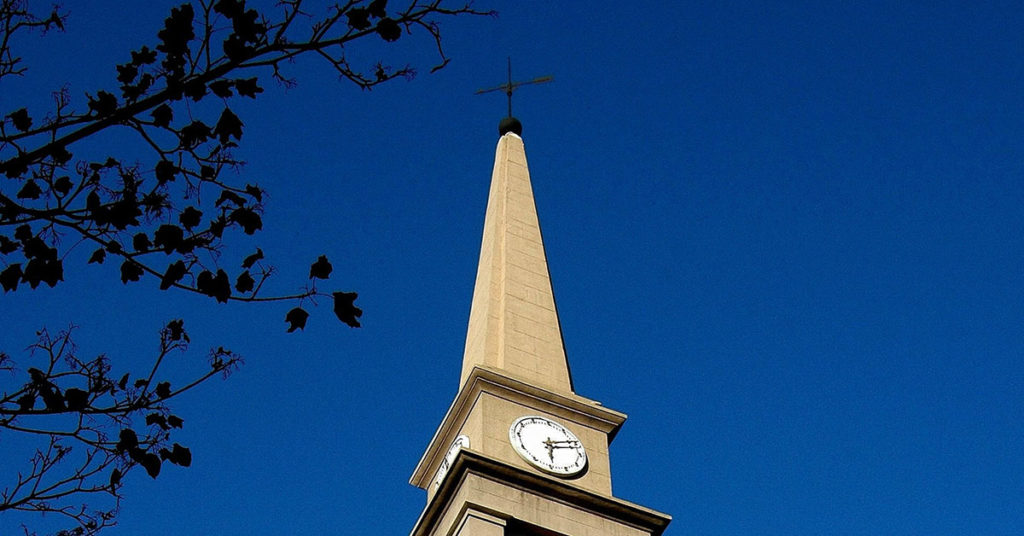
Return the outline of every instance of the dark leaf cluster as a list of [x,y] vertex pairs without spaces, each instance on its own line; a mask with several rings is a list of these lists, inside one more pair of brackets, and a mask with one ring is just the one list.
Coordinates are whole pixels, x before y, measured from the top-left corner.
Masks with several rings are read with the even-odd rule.
[[[15,108],[0,121],[0,170],[11,179],[0,184],[0,286],[6,293],[46,285],[53,288],[66,279],[65,245],[92,244],[86,264],[104,265],[110,257],[118,257],[116,277],[126,285],[152,276],[161,290],[187,290],[222,301],[306,300],[321,295],[314,284],[331,275],[318,266],[303,293],[270,297],[260,294],[273,267],[245,261],[236,272],[220,256],[233,231],[253,236],[263,229],[263,190],[254,184],[232,185],[223,172],[240,166],[232,152],[244,138],[245,122],[227,101],[236,98],[255,98],[264,91],[258,79],[266,74],[288,84],[280,69],[299,54],[319,54],[346,79],[365,89],[413,71],[407,68],[392,70],[377,62],[365,74],[353,68],[344,53],[344,44],[374,34],[389,42],[418,27],[440,43],[435,16],[475,12],[468,6],[449,7],[438,1],[392,10],[386,0],[350,1],[310,23],[305,32],[297,22],[309,19],[296,2],[283,2],[284,15],[273,20],[241,0],[186,3],[172,9],[152,43],[130,51],[125,62],[115,66],[112,81],[120,87],[120,96],[103,88],[88,94],[84,110],[78,111],[68,92],[57,93],[55,108],[39,126],[27,107]],[[74,161],[70,148],[85,138],[101,139],[112,126],[128,126],[153,150],[147,162],[146,155],[116,154]],[[204,117],[181,105],[182,98],[199,102],[211,97],[225,101],[216,116]],[[357,326],[356,306],[342,304],[335,293],[322,293],[334,300],[336,316],[349,326]],[[6,14],[11,22],[31,20],[49,27],[64,17],[35,18],[23,11]],[[306,320],[289,321],[289,330],[300,329]],[[211,55],[219,41],[223,55]]]
[[[350,45],[362,39],[384,45],[417,32],[437,51],[439,69],[449,62],[441,46],[439,19],[460,14],[484,14],[457,0],[404,1],[400,7],[385,0],[347,0],[318,15],[305,11],[301,0],[285,0],[262,13],[245,0],[184,0],[170,12],[150,42],[129,50],[96,87],[68,89],[58,80],[37,94],[53,94],[52,108],[43,109],[39,102],[7,102],[0,116],[0,287],[5,292],[29,292],[42,286],[58,288],[82,269],[103,270],[113,284],[148,284],[161,290],[188,292],[223,302],[281,302],[288,332],[304,329],[310,316],[307,306],[329,298],[337,320],[357,328],[362,314],[353,292],[319,290],[335,271],[325,255],[317,256],[299,292],[271,296],[265,285],[274,269],[260,247],[241,259],[229,257],[238,238],[257,237],[264,226],[264,190],[252,179],[239,180],[242,161],[235,155],[246,138],[245,100],[261,97],[270,80],[286,87],[296,82],[286,75],[291,63],[301,55],[320,59],[342,79],[364,89],[415,73],[410,66],[391,68]],[[51,337],[44,332],[35,348],[50,361],[15,370],[0,351],[0,369],[15,371],[16,383],[4,388],[0,405],[0,431],[36,434],[49,440],[10,485],[0,484],[0,511],[11,509],[57,514],[78,524],[68,534],[92,534],[113,523],[124,475],[137,466],[155,478],[168,463],[187,467],[193,459],[189,449],[168,439],[184,422],[170,412],[169,402],[214,374],[226,373],[238,363],[237,356],[221,347],[211,353],[209,369],[194,380],[174,384],[155,376],[164,356],[190,342],[180,319],[162,329],[160,351],[149,374],[115,376],[105,357],[80,362],[65,336]],[[13,49],[25,31],[63,30],[68,15],[59,8],[37,16],[28,0],[0,0],[0,78],[21,75],[27,67]],[[105,508],[84,508],[76,497],[112,496],[115,505]],[[120,144],[113,132],[130,132],[139,144]],[[45,428],[55,418],[69,427]]]
[[[104,354],[87,360],[80,357],[69,330],[53,335],[44,330],[31,348],[27,358],[37,365],[20,369],[9,360],[0,398],[0,433],[19,432],[50,438],[27,462],[27,466],[0,488],[0,510],[73,513],[78,529],[100,528],[111,523],[120,499],[122,478],[138,466],[155,479],[166,462],[183,467],[191,465],[192,453],[187,447],[171,442],[171,434],[184,426],[184,419],[172,413],[170,404],[175,398],[216,375],[232,371],[240,362],[239,357],[221,347],[215,353],[216,359],[176,389],[167,381],[155,381],[168,354],[185,351],[189,339],[181,319],[169,322],[161,331],[159,349],[147,373],[134,378],[130,372],[118,373]],[[71,498],[80,493],[105,495],[109,498],[106,507],[90,509],[78,507]],[[4,460],[14,465],[19,460]]]

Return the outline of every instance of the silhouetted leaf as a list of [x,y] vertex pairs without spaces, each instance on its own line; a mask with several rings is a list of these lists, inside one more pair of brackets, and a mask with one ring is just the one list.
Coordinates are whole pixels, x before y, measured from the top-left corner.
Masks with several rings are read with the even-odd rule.
[[113,114],[117,109],[117,100],[115,96],[105,91],[98,91],[95,98],[89,97],[88,107],[98,116],[102,117]]
[[181,129],[180,134],[182,147],[188,148],[192,148],[212,137],[213,133],[210,127],[201,121],[194,121]]
[[262,228],[262,219],[254,210],[243,207],[232,211],[229,216],[229,220],[239,223],[242,227],[246,235],[251,235]]
[[112,204],[108,213],[111,225],[119,230],[123,230],[130,226],[135,226],[139,225],[138,217],[143,215],[135,199],[129,198],[117,202]]
[[346,13],[348,20],[348,25],[352,28],[358,30],[364,30],[370,27],[371,25],[369,18],[370,12],[364,8],[352,8]]
[[234,80],[234,86],[239,95],[249,97],[255,99],[257,94],[263,92],[262,88],[258,86],[256,77],[245,79],[238,79]]
[[31,128],[32,120],[25,108],[22,108],[10,114],[6,117],[10,118],[15,128],[20,131],[25,132]]
[[334,304],[333,308],[336,315],[341,321],[353,328],[360,327],[360,322],[356,319],[362,315],[362,310],[354,305],[354,301],[359,295],[354,292],[349,293],[343,292],[333,292]]
[[5,292],[10,291],[15,291],[23,275],[20,263],[15,263],[10,265],[0,273],[0,286],[2,286]]
[[138,379],[133,384],[135,388],[139,388],[147,386],[149,382],[145,379]]
[[101,248],[94,251],[88,260],[88,264],[95,263],[101,264],[105,261],[106,251],[102,248]]
[[175,341],[183,339],[187,342],[191,342],[184,328],[182,319],[171,320],[167,325],[168,332],[170,340]]
[[27,281],[32,288],[36,288],[40,282],[46,282],[52,289],[58,282],[63,280],[63,271],[62,262],[58,259],[38,257],[30,260],[25,266],[23,276],[23,281]]
[[258,12],[254,9],[250,9],[235,16],[232,21],[233,32],[243,41],[253,43],[257,42],[266,30],[265,26],[259,22],[260,16]]
[[34,367],[30,367],[27,371],[29,374],[33,385],[37,386],[37,387],[49,385],[49,381],[46,374],[42,371]]
[[3,163],[2,167],[0,169],[9,178],[18,178],[28,170],[28,164],[26,158],[19,158],[15,157]]
[[141,65],[150,64],[155,62],[157,56],[156,51],[150,49],[146,46],[144,46],[138,51],[131,51],[132,64]]
[[215,12],[219,13],[230,19],[232,19],[242,14],[245,6],[243,0],[219,0],[213,7]]
[[168,104],[164,103],[154,109],[150,114],[156,127],[168,127],[173,117],[173,110]]
[[383,18],[377,23],[376,31],[386,42],[393,42],[397,40],[401,37],[402,30],[398,23],[392,19],[388,18]]
[[148,73],[144,73],[139,79],[136,85],[132,87],[137,89],[139,95],[140,95],[151,87],[155,79],[152,75]]
[[101,200],[98,192],[94,189],[89,192],[86,198],[86,206],[87,210],[91,211],[95,211],[101,207]]
[[374,17],[379,19],[386,17],[386,13],[385,8],[386,8],[387,0],[373,0],[366,8],[369,14]]
[[127,386],[127,383],[129,379],[130,375],[129,373],[125,373],[122,377],[118,382],[118,386],[121,390],[125,390]]
[[32,410],[35,404],[36,399],[34,395],[30,393],[26,393],[28,394],[23,395],[17,399],[18,406],[20,411],[27,411]]
[[184,230],[177,226],[168,224],[162,224],[155,232],[153,245],[158,248],[162,248],[165,253],[169,254],[180,247],[184,239]]
[[72,154],[67,151],[66,147],[59,145],[49,146],[49,155],[57,164],[61,165],[68,162],[72,158]]
[[66,408],[64,400],[59,391],[56,387],[51,385],[43,385],[39,390],[39,393],[42,398],[47,409],[53,411],[64,411]]
[[141,462],[147,453],[145,449],[137,446],[126,450],[130,459],[136,462]]
[[[188,42],[195,37],[192,25],[194,14],[193,6],[189,4],[184,4],[177,8],[173,8],[170,15],[165,21],[165,27],[157,34],[162,43],[156,49],[165,52],[172,60],[188,51]],[[165,60],[164,64],[165,68],[177,67],[170,64]]]
[[181,428],[183,424],[183,420],[175,415],[169,415],[167,418],[168,425],[174,428]]
[[122,97],[129,102],[135,101],[144,94],[147,89],[152,86],[153,78],[151,74],[147,73],[140,78],[138,83],[134,84],[125,84],[121,86],[122,93]]
[[176,283],[182,279],[187,272],[187,268],[182,260],[179,260],[169,265],[161,279],[160,290],[166,290],[170,288]]
[[247,184],[245,188],[245,192],[258,202],[262,202],[263,190],[256,186],[255,185]]
[[33,236],[32,230],[29,224],[24,224],[19,226],[15,229],[14,238],[21,241],[25,241],[29,239]]
[[0,235],[0,254],[8,254],[16,251],[19,247],[17,243],[11,240],[6,236]]
[[255,253],[248,256],[243,260],[242,267],[244,269],[248,269],[252,267],[256,262],[264,258],[264,254],[260,248],[257,248],[257,251]]
[[247,44],[244,38],[237,34],[231,34],[223,43],[222,48],[226,56],[233,61],[243,61],[252,55],[254,51],[253,47]]
[[188,206],[179,216],[179,221],[185,228],[190,230],[197,226],[201,222],[202,212],[191,206]]
[[242,294],[249,292],[254,288],[255,281],[247,270],[238,276],[235,285],[235,290]]
[[222,236],[223,231],[227,224],[227,219],[222,216],[219,216],[209,224],[209,231],[214,237],[219,238]]
[[138,438],[136,433],[130,428],[125,428],[120,431],[119,436],[119,440],[115,447],[118,452],[124,452],[138,447]]
[[222,190],[221,194],[218,198],[215,203],[216,206],[219,206],[228,201],[230,201],[236,205],[236,206],[241,207],[245,205],[245,199],[238,194],[229,190]]
[[290,324],[287,330],[289,333],[293,332],[297,329],[304,329],[309,313],[300,307],[295,307],[286,314],[285,321]]
[[88,392],[75,388],[70,388],[64,391],[64,397],[67,404],[67,408],[72,411],[79,411],[88,407]]
[[321,255],[316,262],[312,264],[309,273],[309,278],[311,279],[315,278],[324,279],[328,279],[332,271],[333,267],[324,255]]
[[166,398],[171,396],[170,383],[168,382],[159,382],[154,391],[157,396],[161,398]]
[[183,467],[188,467],[191,465],[192,457],[189,449],[174,442],[172,451],[171,462]]
[[146,453],[139,461],[140,465],[142,465],[150,476],[155,479],[159,475],[161,466],[161,460],[157,455],[150,453]]
[[118,469],[115,468],[111,473],[109,483],[112,488],[117,486],[120,482],[123,476],[122,472]]
[[118,73],[117,80],[123,84],[130,84],[138,74],[138,66],[132,63],[127,64],[117,65],[116,69]]
[[148,236],[144,233],[138,233],[133,236],[132,245],[133,243],[133,249],[138,252],[146,251],[150,249],[152,245]]
[[23,253],[26,258],[53,259],[57,259],[57,250],[49,246],[39,237],[32,237],[23,241]]
[[156,165],[154,170],[157,181],[161,184],[174,181],[179,170],[173,163],[167,160],[160,160]]
[[161,429],[165,430],[169,429],[166,420],[164,416],[158,413],[151,413],[146,416],[146,425],[158,425]]
[[133,261],[131,260],[125,260],[120,267],[121,277],[122,282],[125,284],[130,281],[138,281],[144,273],[142,267]]
[[62,196],[66,196],[74,186],[69,176],[62,176],[55,180],[53,186],[53,190]]
[[207,91],[206,85],[200,80],[195,79],[189,81],[184,87],[183,92],[185,96],[190,97],[193,101],[198,102],[206,95]]
[[231,286],[227,274],[220,268],[215,276],[210,272],[206,270],[200,273],[197,279],[197,283],[196,288],[202,293],[215,298],[219,302],[225,303],[229,299],[231,292]]
[[221,79],[210,83],[209,88],[216,96],[223,98],[227,98],[232,96],[231,88],[233,84],[232,81]]
[[167,453],[161,452],[161,457],[166,460],[174,464],[184,467],[189,467],[193,458],[189,449],[176,443],[175,443],[171,450],[163,449]]
[[35,180],[29,179],[31,180],[26,181],[22,188],[17,192],[17,198],[22,199],[38,199],[42,192],[42,191]]

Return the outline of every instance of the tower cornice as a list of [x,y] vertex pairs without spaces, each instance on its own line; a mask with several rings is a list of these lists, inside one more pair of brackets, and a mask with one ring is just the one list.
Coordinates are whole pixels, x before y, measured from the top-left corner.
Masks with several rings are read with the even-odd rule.
[[466,382],[451,405],[410,478],[410,483],[423,489],[429,489],[433,476],[445,454],[445,450],[458,433],[482,393],[486,393],[546,412],[599,431],[607,435],[608,443],[612,441],[626,419],[626,414],[604,407],[599,402],[571,393],[566,394],[542,388],[510,375],[506,371],[486,366],[476,366],[471,372]]

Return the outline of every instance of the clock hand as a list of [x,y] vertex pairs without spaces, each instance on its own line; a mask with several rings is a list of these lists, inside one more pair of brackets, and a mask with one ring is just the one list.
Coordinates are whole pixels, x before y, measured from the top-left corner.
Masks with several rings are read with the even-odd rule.
[[554,442],[549,436],[543,443],[546,447],[549,454],[549,457],[553,463],[554,461],[553,454],[554,448],[558,448],[554,444]]

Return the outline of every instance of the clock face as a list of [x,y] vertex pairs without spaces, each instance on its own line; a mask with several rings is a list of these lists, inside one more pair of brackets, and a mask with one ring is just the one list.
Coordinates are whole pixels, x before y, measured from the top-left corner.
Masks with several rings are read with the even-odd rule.
[[456,456],[461,448],[469,448],[469,438],[464,435],[458,435],[449,448],[435,475],[434,484],[435,489],[440,486],[448,472]]
[[528,462],[546,472],[560,476],[572,476],[580,473],[586,466],[588,457],[580,440],[564,426],[547,418],[538,416],[524,416],[514,421],[509,431],[509,439],[516,452]]

